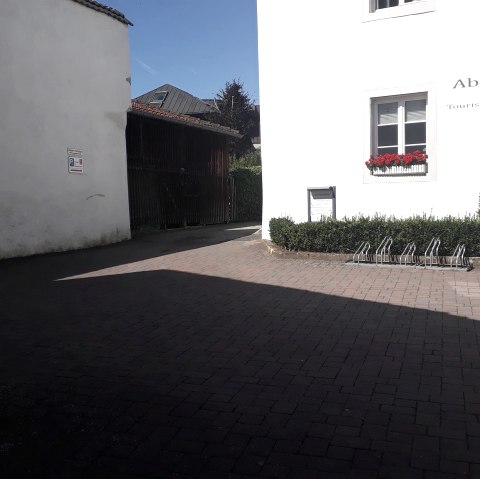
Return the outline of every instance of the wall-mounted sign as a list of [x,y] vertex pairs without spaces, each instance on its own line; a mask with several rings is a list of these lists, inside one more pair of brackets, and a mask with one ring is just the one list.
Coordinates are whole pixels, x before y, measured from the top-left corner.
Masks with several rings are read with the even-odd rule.
[[448,104],[447,106],[449,110],[460,110],[480,108],[480,102],[476,102],[474,103],[452,104]]
[[470,78],[463,78],[458,79],[453,87],[453,89],[462,88],[474,88],[479,86],[479,81],[475,79],[468,77]]
[[[469,98],[471,99],[462,98],[460,103],[457,97],[454,101],[452,96],[452,102],[445,104],[448,110],[456,111],[477,110],[477,112],[480,107],[480,101],[476,98]],[[480,81],[473,77],[463,77],[461,78],[457,78],[455,82],[452,81],[452,89],[459,93],[462,89],[466,93],[470,91],[470,89],[480,87]]]
[[83,154],[82,150],[67,148],[68,170],[69,173],[76,173],[83,174],[84,170]]
[[308,198],[308,221],[319,221],[323,218],[336,218],[336,187],[332,186],[329,187],[307,188]]

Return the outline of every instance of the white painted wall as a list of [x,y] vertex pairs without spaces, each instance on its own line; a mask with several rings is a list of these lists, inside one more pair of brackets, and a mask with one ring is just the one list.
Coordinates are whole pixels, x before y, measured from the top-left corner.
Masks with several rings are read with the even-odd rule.
[[[69,0],[0,0],[0,258],[71,249],[116,242],[130,237],[125,142],[126,111],[130,103],[130,85],[126,80],[130,75],[128,35],[127,26],[106,15]],[[84,174],[69,174],[67,166],[67,147],[83,150]]]
[[[289,216],[296,221],[308,220],[307,187],[337,186],[337,217],[381,214],[402,217],[425,214],[439,216],[473,214],[477,209],[480,190],[480,155],[476,144],[480,127],[480,67],[477,59],[479,4],[478,0],[426,0],[408,4],[412,14],[381,19],[386,15],[409,11],[396,7],[369,14],[369,0],[324,1],[312,0],[257,0],[258,13],[263,179],[264,183],[263,236],[268,239],[268,223],[271,217]],[[370,135],[371,98],[428,91],[428,134],[429,172],[426,177],[402,177],[384,178],[372,177],[364,164],[371,152]],[[459,78],[468,82],[468,78],[479,80],[478,86],[471,88],[453,88]],[[448,105],[477,105],[463,109]]]

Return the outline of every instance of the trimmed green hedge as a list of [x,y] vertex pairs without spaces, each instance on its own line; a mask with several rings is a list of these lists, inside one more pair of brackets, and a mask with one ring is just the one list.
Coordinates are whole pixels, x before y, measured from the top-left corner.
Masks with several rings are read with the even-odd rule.
[[392,254],[401,254],[408,242],[415,241],[416,245],[416,253],[420,255],[424,253],[432,237],[441,237],[440,255],[451,255],[458,243],[465,244],[466,248],[465,256],[480,256],[480,220],[477,216],[461,218],[448,217],[441,219],[422,217],[415,217],[403,219],[379,217],[357,217],[340,220],[327,219],[322,221],[296,224],[289,218],[272,218],[269,223],[270,229],[270,235],[273,242],[289,250],[342,253],[354,253],[362,241],[368,241],[371,245],[372,254],[385,236],[392,236],[393,242],[391,250]]
[[249,221],[260,220],[262,216],[262,171],[261,166],[249,166],[230,170],[230,175],[234,178],[235,192],[236,213],[234,221]]

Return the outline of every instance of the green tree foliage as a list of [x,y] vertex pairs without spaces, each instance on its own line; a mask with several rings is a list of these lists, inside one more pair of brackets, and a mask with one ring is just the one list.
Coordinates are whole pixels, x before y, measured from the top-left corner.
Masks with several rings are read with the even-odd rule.
[[247,221],[260,220],[262,215],[262,179],[261,156],[260,150],[253,150],[238,158],[234,156],[230,156],[230,175],[232,178],[235,190],[234,198],[235,204],[235,210],[234,221]]
[[259,135],[259,130],[260,118],[259,113],[249,95],[244,89],[243,84],[239,80],[234,80],[225,84],[224,88],[219,91],[215,98],[215,104],[218,111],[208,115],[208,120],[231,128],[239,131],[244,136],[240,139],[231,142],[231,154],[238,158],[254,149],[250,138]]
[[260,166],[253,166],[249,167],[241,167],[231,170],[230,174],[234,181],[235,189],[235,202],[236,208],[235,221],[249,221],[260,220],[262,215],[262,175]]
[[230,157],[230,169],[232,170],[240,168],[261,167],[261,153],[260,149],[255,149],[237,158],[234,155]]

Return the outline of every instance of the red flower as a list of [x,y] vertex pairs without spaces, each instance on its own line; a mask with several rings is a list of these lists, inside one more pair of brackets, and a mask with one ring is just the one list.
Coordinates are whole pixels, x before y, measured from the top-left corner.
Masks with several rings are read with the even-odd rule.
[[377,168],[381,168],[390,167],[394,165],[399,166],[408,166],[414,164],[425,164],[428,157],[426,153],[421,152],[420,150],[417,150],[412,153],[400,154],[386,154],[374,156],[371,154],[369,160],[364,164],[371,170]]

